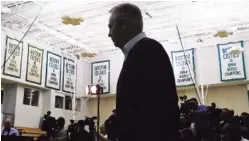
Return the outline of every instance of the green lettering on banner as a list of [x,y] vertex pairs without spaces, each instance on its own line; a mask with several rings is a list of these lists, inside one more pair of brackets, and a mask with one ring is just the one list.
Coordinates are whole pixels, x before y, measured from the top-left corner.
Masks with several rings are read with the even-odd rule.
[[95,70],[94,75],[97,76],[102,75],[106,75],[106,65],[102,65],[98,66],[95,66]]
[[41,73],[43,58],[43,50],[31,45],[28,45],[28,57],[27,74],[27,78],[26,76],[27,81],[38,84],[41,84],[42,72]]
[[74,86],[75,76],[74,76],[76,73],[74,61],[70,60],[71,59],[64,58],[64,73],[65,73],[63,77],[63,88],[62,90],[66,92],[73,92],[74,88]]
[[174,68],[174,72],[176,75],[176,80],[177,86],[184,86],[193,84],[191,82],[191,79],[192,81],[191,75],[188,69],[187,69],[189,64],[190,65],[192,69],[192,66],[194,71],[194,66],[193,49],[189,49],[191,50],[186,50],[184,54],[184,51],[173,51],[172,54],[173,64]]
[[238,41],[240,42],[233,42],[225,44],[218,44],[219,58],[220,71],[221,81],[227,81],[244,79],[246,78],[245,74],[244,69],[243,53],[230,53],[228,52],[231,48],[240,46],[243,47],[243,41]]
[[[7,39],[5,56],[4,60],[6,61],[3,72],[4,75],[6,75],[14,77],[20,78],[21,73],[20,69],[21,65],[22,53],[22,43],[20,43],[17,47],[18,42],[20,42],[7,36]],[[8,60],[8,61],[5,60],[9,59]]]

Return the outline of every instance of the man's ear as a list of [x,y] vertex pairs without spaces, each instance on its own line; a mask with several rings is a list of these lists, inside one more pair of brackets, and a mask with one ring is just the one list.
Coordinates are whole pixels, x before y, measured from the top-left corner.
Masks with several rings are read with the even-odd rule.
[[127,26],[124,20],[120,20],[119,23],[119,24],[121,28],[121,29],[125,29]]

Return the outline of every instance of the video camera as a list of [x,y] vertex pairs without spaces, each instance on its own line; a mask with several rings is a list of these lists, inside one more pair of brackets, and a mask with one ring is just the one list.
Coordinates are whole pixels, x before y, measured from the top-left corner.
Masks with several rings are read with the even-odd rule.
[[[71,125],[70,125],[71,127],[69,131],[68,129],[68,135],[70,132],[70,139],[68,140],[74,140],[81,139],[85,139],[86,141],[90,140],[92,141],[94,138],[96,130],[95,127],[95,120],[97,120],[97,117],[85,117],[85,120],[79,120],[78,122]],[[89,132],[85,130],[85,126],[89,125],[87,126],[89,126]]]
[[89,130],[94,129],[95,129],[95,120],[97,120],[97,117],[96,116],[92,117],[87,117],[86,115],[85,120],[84,122],[86,123],[84,124],[89,126]]
[[71,125],[71,131],[69,132],[74,132],[74,133],[79,131],[80,130],[85,129],[83,128],[87,125],[89,126],[89,130],[95,130],[95,120],[97,120],[97,117],[87,117],[86,115],[85,120],[79,120],[78,122]]
[[[180,112],[182,117],[181,120],[181,127],[185,127],[190,125],[191,123],[195,123],[196,128],[197,128],[200,130],[210,127],[219,128],[217,127],[220,120],[220,117],[222,110],[217,108],[215,103],[212,103],[211,106],[199,105],[198,106],[198,102],[196,98],[187,99],[187,96],[186,97],[185,95],[178,98],[182,101],[180,108]],[[206,123],[202,121],[206,121],[208,123]]]

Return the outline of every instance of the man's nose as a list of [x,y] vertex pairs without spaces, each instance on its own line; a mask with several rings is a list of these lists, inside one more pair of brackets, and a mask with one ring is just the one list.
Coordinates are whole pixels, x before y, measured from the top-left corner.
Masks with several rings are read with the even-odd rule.
[[108,34],[108,37],[111,37],[112,36],[110,31]]

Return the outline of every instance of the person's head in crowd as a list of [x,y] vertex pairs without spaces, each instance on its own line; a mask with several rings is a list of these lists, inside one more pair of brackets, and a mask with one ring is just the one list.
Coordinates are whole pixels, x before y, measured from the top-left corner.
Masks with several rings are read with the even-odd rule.
[[11,127],[11,120],[10,119],[6,119],[4,123],[4,128],[5,130],[9,130]]
[[57,120],[57,126],[60,128],[58,129],[63,129],[65,124],[65,119],[63,117],[59,117]]
[[195,98],[190,98],[189,101],[198,103],[198,100]]
[[233,123],[231,124],[227,124],[223,127],[222,132],[222,141],[241,141],[242,137],[242,130],[239,124]]
[[116,115],[116,110],[115,108],[112,112],[113,115]]
[[249,126],[249,114],[245,112],[244,111],[241,115],[241,123],[245,126]]
[[100,133],[104,135],[108,134],[107,133],[105,126],[105,124],[102,124],[100,127]]
[[108,35],[112,40],[115,46],[121,48],[119,49],[123,49],[124,45],[130,40],[137,35],[143,31],[143,20],[142,16],[141,11],[136,5],[128,3],[124,3],[116,6],[110,10],[111,15],[110,17],[108,27],[109,25],[109,33]]
[[80,130],[84,130],[85,128],[85,121],[83,120],[79,120],[78,122],[79,128]]
[[216,103],[212,102],[214,103],[211,103],[211,106],[214,108],[216,108]]
[[240,117],[243,119],[248,119],[249,117],[249,113],[244,112],[242,113],[241,113]]
[[189,108],[192,110],[190,111],[195,111],[196,110],[198,106],[198,102],[196,98],[189,98],[191,99],[187,100],[187,102],[189,106]]
[[240,114],[242,115],[240,116],[249,116],[249,113],[244,112]]
[[196,105],[198,105],[198,100],[195,98],[191,98],[188,100],[191,104],[192,103]]
[[70,120],[70,124],[74,124],[74,120]]
[[51,111],[47,111],[47,116],[50,116],[51,115]]
[[221,117],[222,119],[228,121],[231,117],[231,111],[230,113],[229,109],[225,108],[222,109]]
[[235,115],[233,114],[235,114],[233,109],[231,110],[230,111],[230,115],[233,116]]

